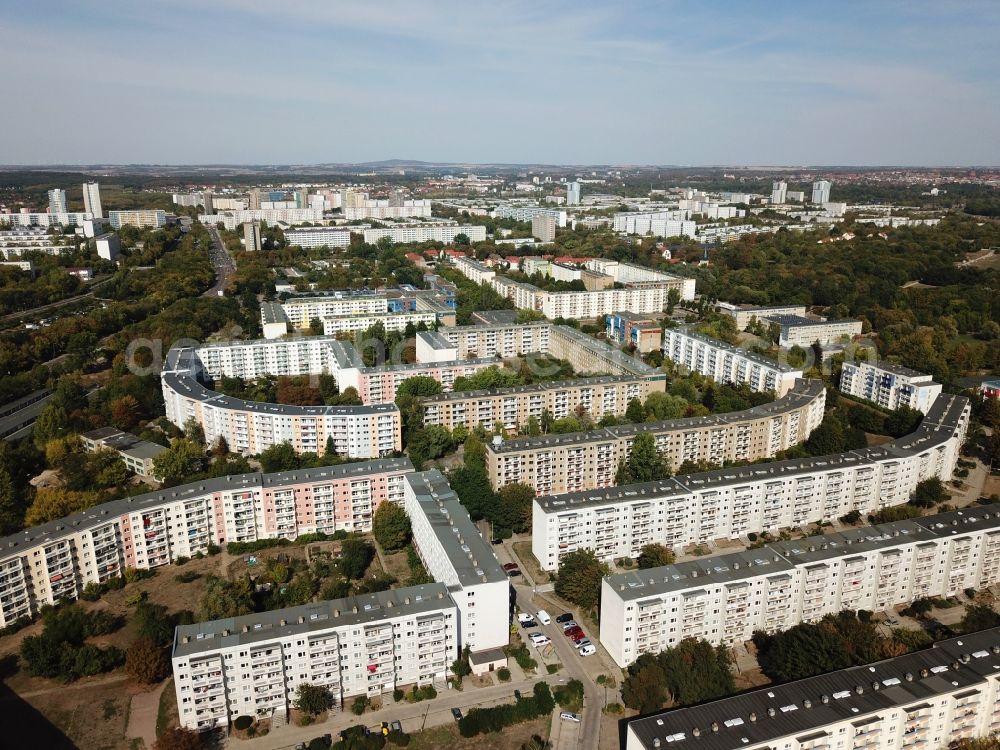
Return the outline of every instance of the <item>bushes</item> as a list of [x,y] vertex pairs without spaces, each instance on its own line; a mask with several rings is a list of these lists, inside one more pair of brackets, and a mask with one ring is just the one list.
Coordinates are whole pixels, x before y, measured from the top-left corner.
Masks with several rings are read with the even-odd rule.
[[511,680],[511,674],[510,670],[506,667],[502,667],[497,670],[497,674],[498,678],[501,682],[507,682]]
[[61,679],[68,682],[83,676],[88,676],[115,669],[124,663],[125,657],[121,650],[113,647],[102,649],[84,642],[88,637],[108,634],[118,629],[122,624],[120,620],[106,612],[86,613],[74,604],[58,609],[43,609],[44,629],[40,635],[26,637],[21,646],[21,659],[29,675]]
[[572,678],[566,685],[558,686],[555,690],[553,694],[555,701],[562,707],[570,711],[577,712],[582,708],[584,696],[584,687],[581,681]]
[[175,581],[183,584],[190,583],[201,578],[201,574],[194,571],[187,571],[183,573],[175,575]]
[[406,695],[406,700],[411,703],[432,699],[437,697],[437,692],[433,685],[419,686],[414,685],[410,693]]
[[535,684],[532,697],[521,697],[513,704],[506,704],[489,708],[473,708],[458,722],[460,734],[464,737],[471,737],[489,732],[499,733],[506,727],[513,724],[531,720],[550,713],[555,708],[555,701],[547,684],[540,682]]
[[234,555],[241,555],[259,551],[271,548],[288,546],[291,542],[287,539],[280,538],[276,539],[262,539],[250,542],[231,542],[227,543],[226,548],[228,553]]
[[534,670],[537,666],[537,661],[531,657],[530,653],[526,645],[522,643],[516,647],[508,645],[505,650],[508,655],[514,658],[518,665],[524,670]]
[[368,706],[369,704],[369,698],[362,696],[358,696],[353,702],[351,706],[351,711],[356,715],[362,715]]

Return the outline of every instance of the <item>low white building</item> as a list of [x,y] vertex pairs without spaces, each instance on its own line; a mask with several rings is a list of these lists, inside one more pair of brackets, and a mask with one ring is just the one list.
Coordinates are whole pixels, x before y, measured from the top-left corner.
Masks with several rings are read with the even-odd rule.
[[885,409],[894,410],[904,406],[927,413],[934,401],[942,393],[942,385],[933,381],[932,377],[901,366],[882,361],[876,363],[862,362],[847,362],[843,364],[839,387],[841,391],[850,395],[870,401]]
[[290,229],[284,233],[285,239],[289,246],[298,246],[304,248],[326,247],[335,248],[344,248],[350,245],[352,229],[359,232],[368,227],[304,227],[306,228]]
[[862,322],[858,320],[815,320],[796,315],[778,315],[768,318],[781,326],[778,345],[783,348],[790,348],[795,345],[805,348],[817,342],[822,346],[848,339],[862,334]]
[[117,234],[111,233],[105,233],[95,238],[96,249],[99,257],[109,261],[114,261],[120,253],[120,240]]

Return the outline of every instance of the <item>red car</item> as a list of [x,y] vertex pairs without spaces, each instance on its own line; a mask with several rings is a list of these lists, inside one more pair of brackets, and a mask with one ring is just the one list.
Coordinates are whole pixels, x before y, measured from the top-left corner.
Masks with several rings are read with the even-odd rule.
[[580,627],[572,628],[564,633],[567,637],[573,640],[584,637],[584,632]]
[[518,569],[518,565],[514,563],[507,563],[502,566],[503,570],[508,572],[512,570]]

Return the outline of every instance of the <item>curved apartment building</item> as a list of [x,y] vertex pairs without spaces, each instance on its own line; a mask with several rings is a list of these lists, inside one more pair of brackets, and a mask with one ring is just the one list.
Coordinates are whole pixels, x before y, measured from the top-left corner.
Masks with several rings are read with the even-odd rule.
[[618,464],[629,455],[635,436],[643,431],[653,434],[658,448],[675,472],[685,461],[718,463],[761,460],[806,440],[823,419],[826,391],[821,381],[800,379],[786,395],[776,401],[743,411],[658,422],[615,426],[592,431],[520,438],[487,445],[487,468],[493,488],[516,482],[531,484],[540,496],[590,490],[614,485]]
[[915,432],[885,445],[834,455],[726,468],[647,483],[582,491],[536,499],[533,506],[532,550],[544,570],[557,569],[561,555],[579,549],[593,549],[601,560],[638,556],[644,544],[659,543],[676,549],[717,539],[734,539],[752,532],[772,531],[837,518],[854,510],[864,514],[907,501],[919,481],[936,476],[945,481],[950,479],[968,426],[971,411],[967,398],[941,395]]

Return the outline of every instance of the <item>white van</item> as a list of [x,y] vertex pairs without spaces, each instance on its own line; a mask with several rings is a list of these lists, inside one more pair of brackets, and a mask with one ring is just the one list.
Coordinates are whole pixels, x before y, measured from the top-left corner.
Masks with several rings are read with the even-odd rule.
[[588,644],[579,648],[579,653],[581,657],[592,655],[596,653],[596,649],[594,645]]
[[551,624],[551,618],[548,613],[544,610],[539,610],[536,616],[538,620],[544,625],[548,625]]

